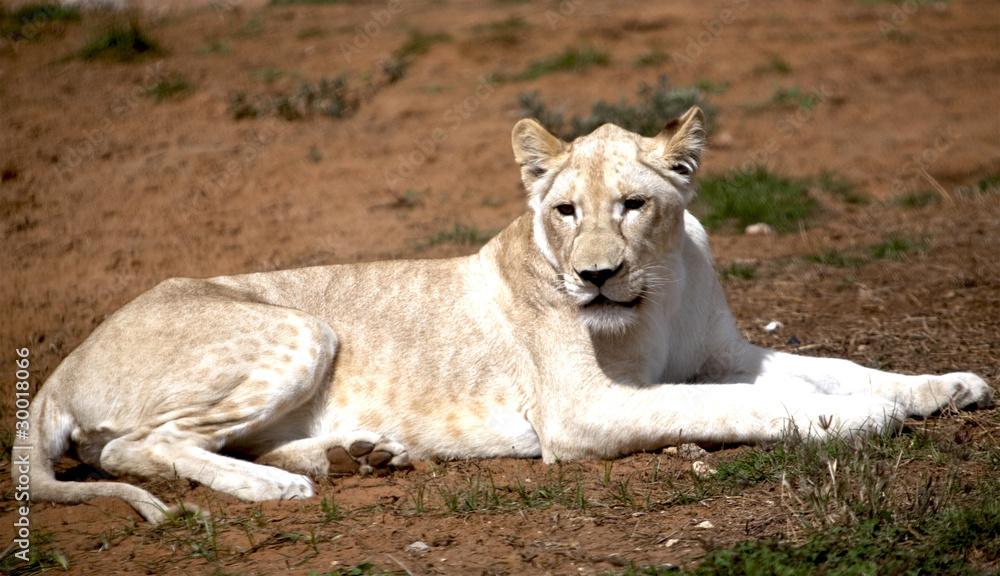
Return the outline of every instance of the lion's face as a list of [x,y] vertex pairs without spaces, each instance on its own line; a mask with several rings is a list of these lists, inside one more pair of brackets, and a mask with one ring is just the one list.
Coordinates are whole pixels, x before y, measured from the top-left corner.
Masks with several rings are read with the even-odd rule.
[[654,138],[646,138],[608,124],[568,145],[531,120],[520,121],[513,131],[514,147],[534,215],[534,238],[539,249],[558,274],[562,287],[580,309],[581,317],[592,330],[604,332],[624,330],[638,319],[643,303],[665,290],[667,284],[675,279],[675,260],[683,235],[684,211],[693,194],[691,183],[704,143],[701,112],[695,107]]

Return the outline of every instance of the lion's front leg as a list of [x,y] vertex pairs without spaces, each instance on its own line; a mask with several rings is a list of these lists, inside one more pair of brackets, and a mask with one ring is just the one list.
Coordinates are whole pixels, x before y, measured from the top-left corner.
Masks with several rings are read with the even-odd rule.
[[568,459],[611,457],[686,443],[713,444],[751,443],[780,440],[791,434],[804,438],[824,439],[832,437],[846,438],[900,430],[905,415],[896,403],[874,396],[832,396],[814,392],[770,393],[753,384],[666,384],[639,386],[606,382],[600,386],[585,386],[584,396],[569,394],[553,395],[541,402],[535,424],[541,442],[545,462]]
[[953,373],[942,375],[903,375],[865,368],[847,360],[805,357],[759,349],[752,361],[756,366],[747,368],[748,372],[755,373],[754,383],[782,393],[810,391],[833,395],[868,395],[883,398],[900,405],[908,416],[926,417],[945,408],[984,408],[992,404],[993,391],[983,379],[971,373]]

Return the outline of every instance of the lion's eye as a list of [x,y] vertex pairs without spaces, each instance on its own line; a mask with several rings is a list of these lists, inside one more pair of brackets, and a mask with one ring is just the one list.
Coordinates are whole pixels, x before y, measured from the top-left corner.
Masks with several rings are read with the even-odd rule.
[[646,200],[642,198],[629,198],[624,201],[623,205],[626,210],[633,211],[641,209],[645,204]]
[[575,214],[575,207],[571,204],[561,204],[556,206],[556,210],[563,216],[571,216]]
[[688,176],[691,175],[692,171],[690,166],[684,163],[679,163],[671,166],[670,170],[684,176]]

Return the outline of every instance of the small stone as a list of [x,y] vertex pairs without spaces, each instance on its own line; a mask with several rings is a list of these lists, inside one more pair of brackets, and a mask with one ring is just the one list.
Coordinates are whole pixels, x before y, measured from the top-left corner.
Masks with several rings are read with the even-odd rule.
[[701,529],[709,529],[714,528],[714,526],[711,522],[706,520],[696,525],[696,528]]
[[707,477],[713,474],[717,473],[717,469],[716,469],[703,461],[696,461],[692,463],[692,468],[695,475],[702,478]]
[[427,553],[432,549],[429,545],[422,541],[417,541],[405,547],[405,551],[412,553],[421,554]]
[[675,545],[681,540],[677,539],[669,539],[665,542],[664,546],[667,548],[673,547]]
[[663,454],[676,455],[688,460],[697,460],[708,455],[708,452],[696,444],[692,443],[688,443],[675,447],[669,447],[664,449]]
[[765,223],[757,223],[748,226],[745,230],[745,234],[750,235],[771,235],[775,233],[775,230],[769,225]]
[[784,327],[784,326],[781,322],[774,320],[767,324],[764,328],[765,331],[772,333]]

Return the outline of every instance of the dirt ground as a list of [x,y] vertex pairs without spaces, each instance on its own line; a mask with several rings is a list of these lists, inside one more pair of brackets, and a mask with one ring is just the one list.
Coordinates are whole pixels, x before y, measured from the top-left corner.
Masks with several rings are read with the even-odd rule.
[[[997,388],[1000,377],[1000,208],[997,195],[963,195],[960,189],[1000,170],[1000,5],[990,0],[919,4],[846,0],[662,2],[397,0],[264,6],[227,0],[208,6],[172,2],[136,18],[165,50],[130,64],[73,57],[112,15],[87,12],[81,22],[38,22],[27,37],[0,39],[0,311],[3,425],[13,431],[15,349],[29,348],[31,381],[36,387],[110,313],[168,276],[205,276],[377,259],[438,257],[470,253],[477,246],[431,239],[459,225],[490,233],[526,210],[508,134],[520,114],[517,95],[532,91],[571,114],[585,114],[594,100],[634,99],[637,87],[666,74],[675,86],[703,85],[720,113],[703,170],[716,174],[758,163],[799,178],[831,171],[869,200],[857,204],[817,191],[820,213],[800,233],[750,237],[737,230],[715,231],[712,244],[719,267],[752,260],[760,272],[755,279],[724,282],[741,329],[757,343],[912,373],[975,371]],[[778,501],[776,484],[758,485],[736,495],[690,503],[671,501],[669,482],[690,482],[691,462],[672,454],[640,454],[616,461],[571,463],[556,469],[535,461],[419,462],[414,470],[381,478],[320,479],[315,499],[251,505],[185,482],[144,484],[162,497],[199,503],[213,512],[217,528],[210,538],[148,527],[122,502],[100,499],[80,506],[35,505],[31,517],[35,534],[47,534],[74,574],[327,572],[371,561],[383,569],[422,574],[592,574],[634,565],[690,564],[707,550],[747,539],[788,537],[789,510]],[[262,98],[342,74],[363,88],[357,113],[343,120],[319,115],[289,122],[273,116],[235,121],[229,105],[236,93]],[[581,491],[593,506],[484,507],[466,514],[448,510],[451,496],[477,494],[476,479],[507,491],[535,486]],[[807,262],[798,257],[831,249],[858,250],[894,234],[924,241],[923,250],[847,270]],[[584,45],[608,53],[610,64],[523,81],[496,81],[538,59]],[[415,31],[448,35],[411,59],[403,79],[384,83],[379,66]],[[999,441],[1000,415],[993,411],[944,417],[921,425],[956,426],[975,418],[979,441]],[[0,547],[10,541],[15,516],[9,459],[0,466]],[[777,88],[824,94],[818,105],[805,109],[770,104]],[[163,79],[185,79],[189,88],[161,101],[144,94]],[[624,504],[614,488],[641,479],[643,506]],[[893,199],[927,189],[936,202],[910,208]],[[513,17],[524,22],[503,34],[486,26]],[[772,319],[784,324],[774,335],[761,330]],[[735,452],[724,449],[708,456],[709,463]],[[417,540],[429,545],[426,551],[406,550]]]

